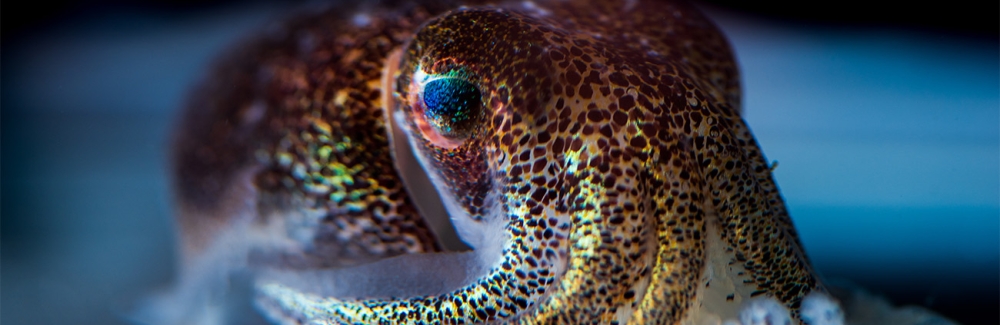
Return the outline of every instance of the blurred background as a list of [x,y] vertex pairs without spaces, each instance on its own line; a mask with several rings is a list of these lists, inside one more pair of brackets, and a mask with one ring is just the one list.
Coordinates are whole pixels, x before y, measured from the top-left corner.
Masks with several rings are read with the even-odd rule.
[[[858,0],[783,5],[719,1],[699,3],[730,37],[743,69],[745,116],[769,159],[780,163],[774,172],[811,259],[826,278],[848,279],[898,304],[924,306],[966,324],[998,324],[1000,300],[1000,48],[998,44],[997,3],[961,0],[925,7],[880,6]],[[0,29],[0,187],[0,324],[119,324],[121,311],[136,298],[170,283],[176,265],[166,166],[167,139],[181,101],[216,53],[286,12],[290,3],[230,1],[108,0],[82,1],[56,0],[8,12]]]

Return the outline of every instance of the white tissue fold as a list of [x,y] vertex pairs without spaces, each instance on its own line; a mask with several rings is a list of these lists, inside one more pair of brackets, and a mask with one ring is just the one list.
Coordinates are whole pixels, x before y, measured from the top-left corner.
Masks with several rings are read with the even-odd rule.
[[359,266],[329,269],[303,270],[265,270],[260,273],[258,283],[276,283],[301,292],[318,296],[352,300],[383,298],[397,298],[438,295],[452,291],[470,283],[489,272],[489,268],[481,263],[475,253],[470,252],[454,253],[411,254],[398,256]]

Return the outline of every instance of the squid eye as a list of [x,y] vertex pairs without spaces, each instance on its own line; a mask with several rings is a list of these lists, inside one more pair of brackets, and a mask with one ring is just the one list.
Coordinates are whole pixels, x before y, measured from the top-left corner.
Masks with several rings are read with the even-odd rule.
[[425,119],[441,136],[452,139],[459,139],[469,136],[475,125],[475,118],[480,110],[481,100],[481,93],[473,84],[465,80],[457,78],[440,78],[428,82],[424,85],[422,93]]

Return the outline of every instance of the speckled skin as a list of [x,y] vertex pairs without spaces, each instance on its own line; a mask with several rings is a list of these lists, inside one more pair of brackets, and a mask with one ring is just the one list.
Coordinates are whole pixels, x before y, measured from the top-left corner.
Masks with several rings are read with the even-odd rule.
[[[699,295],[711,286],[704,274],[711,259],[729,265],[739,289],[729,296],[773,296],[795,311],[806,293],[823,288],[811,269],[762,153],[741,116],[738,70],[727,42],[715,26],[689,5],[657,1],[552,1],[459,7],[444,3],[363,8],[364,15],[352,16],[353,9],[333,8],[293,19],[228,57],[196,95],[186,113],[175,156],[186,256],[194,260],[216,230],[225,228],[231,215],[214,213],[236,179],[248,174],[254,205],[252,222],[262,229],[291,215],[304,215],[315,231],[270,255],[293,267],[345,266],[401,254],[441,251],[441,245],[415,208],[393,164],[390,146],[409,141],[446,202],[450,200],[472,224],[482,224],[503,239],[498,258],[486,276],[443,295],[362,300],[307,295],[279,285],[261,285],[260,302],[275,321],[337,323],[477,323],[481,322],[639,324],[682,324],[700,305]],[[424,121],[420,90],[425,78],[456,71],[481,91],[482,105],[473,111],[474,128],[456,138],[443,137]],[[408,138],[391,142],[388,119],[398,116]],[[393,49],[403,50],[401,60],[388,60]],[[725,254],[711,254],[706,245],[713,243]],[[265,256],[259,264],[276,263]]]

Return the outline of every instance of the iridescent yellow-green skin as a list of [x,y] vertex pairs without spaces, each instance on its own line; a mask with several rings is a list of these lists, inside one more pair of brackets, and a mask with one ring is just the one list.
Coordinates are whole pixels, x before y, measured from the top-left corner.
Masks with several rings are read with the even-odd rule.
[[[711,259],[730,265],[748,296],[773,296],[795,311],[806,293],[824,289],[812,271],[762,153],[740,114],[739,76],[731,49],[717,28],[688,4],[660,1],[517,1],[510,3],[457,5],[441,3],[364,8],[362,16],[352,16],[353,9],[337,8],[298,17],[228,57],[190,104],[175,154],[181,222],[190,258],[194,259],[220,221],[210,220],[231,181],[249,172],[258,224],[294,213],[321,216],[301,249],[279,251],[280,261],[307,266],[353,265],[396,255],[440,251],[442,246],[415,208],[392,161],[387,117],[401,116],[407,136],[428,174],[473,223],[501,225],[494,230],[505,239],[499,259],[484,277],[442,295],[353,300],[303,294],[287,287],[262,285],[259,299],[274,319],[290,323],[478,323],[482,322],[678,324],[687,319],[708,283],[701,281]],[[443,140],[423,120],[419,90],[424,78],[456,72],[482,92],[482,104],[474,113],[474,127],[460,138]],[[706,249],[709,242],[721,245],[722,255]],[[399,61],[388,60],[394,48],[403,51]]]

